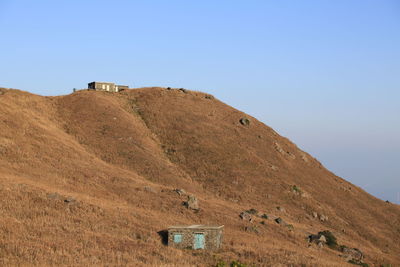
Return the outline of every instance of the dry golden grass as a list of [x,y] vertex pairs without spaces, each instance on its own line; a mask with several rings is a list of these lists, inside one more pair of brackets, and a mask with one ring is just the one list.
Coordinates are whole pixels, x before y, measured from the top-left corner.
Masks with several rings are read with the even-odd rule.
[[[26,265],[95,266],[213,266],[220,260],[227,262],[237,260],[258,266],[342,266],[346,264],[337,251],[308,245],[306,238],[308,234],[328,229],[336,235],[340,244],[358,248],[366,253],[366,263],[375,264],[400,264],[400,207],[377,199],[326,170],[319,162],[257,120],[199,92],[171,90],[160,88],[144,88],[115,94],[85,91],[58,97],[42,97],[15,90],[1,90],[0,107],[0,266]],[[174,224],[200,224],[225,224],[224,247],[218,252],[178,250],[164,246],[158,232]],[[239,213],[252,208],[280,217],[294,225],[294,231],[267,220],[257,219],[253,224],[260,230],[259,234],[243,231],[249,223],[240,220]],[[201,211],[197,214],[180,205],[186,198],[173,192],[173,188],[182,188],[199,198]],[[328,222],[321,222],[311,216],[314,211],[329,216]],[[293,184],[307,193],[306,198],[292,192]],[[245,116],[251,120],[250,126],[243,126],[238,121]],[[285,207],[285,212],[276,211],[277,206]],[[144,189],[150,185],[154,192]],[[71,197],[74,201],[64,202]]]

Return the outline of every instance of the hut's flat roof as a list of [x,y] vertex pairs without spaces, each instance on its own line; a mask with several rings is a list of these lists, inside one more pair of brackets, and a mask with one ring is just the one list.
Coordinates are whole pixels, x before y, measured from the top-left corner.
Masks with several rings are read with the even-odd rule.
[[108,82],[96,81],[92,81],[94,82],[90,82],[89,84],[94,83],[98,83],[111,84],[116,84],[112,82]]
[[170,226],[169,229],[202,229],[220,229],[224,227],[224,225],[178,225],[176,226]]

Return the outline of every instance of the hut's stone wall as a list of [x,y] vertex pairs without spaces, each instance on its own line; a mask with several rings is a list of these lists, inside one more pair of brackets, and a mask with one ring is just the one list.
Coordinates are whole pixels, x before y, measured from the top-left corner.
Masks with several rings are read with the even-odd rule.
[[[183,249],[198,249],[195,245],[195,238],[196,234],[204,234],[204,249],[209,250],[215,250],[220,248],[222,244],[223,234],[223,226],[210,227],[204,226],[191,226],[185,227],[175,227],[169,228],[168,233],[168,245],[176,248]],[[176,235],[181,235],[181,239],[180,242],[175,242],[174,237]]]
[[129,89],[129,87],[124,85],[115,85],[114,83],[102,82],[92,82],[88,84],[88,89],[92,89],[98,91],[117,92],[121,91],[122,90]]

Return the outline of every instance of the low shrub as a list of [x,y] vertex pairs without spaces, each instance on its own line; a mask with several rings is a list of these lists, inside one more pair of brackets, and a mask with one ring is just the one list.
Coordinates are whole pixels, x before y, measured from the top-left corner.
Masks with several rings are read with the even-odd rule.
[[292,186],[292,191],[297,193],[301,193],[301,189],[295,185]]
[[291,224],[289,224],[285,226],[287,227],[287,228],[292,231],[294,230],[294,226]]
[[238,261],[233,261],[232,263],[231,261],[230,267],[247,267],[247,265],[243,263],[241,263]]
[[222,261],[220,261],[214,266],[217,267],[226,267],[227,266],[226,262]]

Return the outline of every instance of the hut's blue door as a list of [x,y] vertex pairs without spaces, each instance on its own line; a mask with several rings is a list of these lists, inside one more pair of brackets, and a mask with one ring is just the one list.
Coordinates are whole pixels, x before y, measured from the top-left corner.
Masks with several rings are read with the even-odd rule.
[[205,247],[205,241],[204,234],[200,233],[195,233],[194,244],[194,249],[204,249]]

